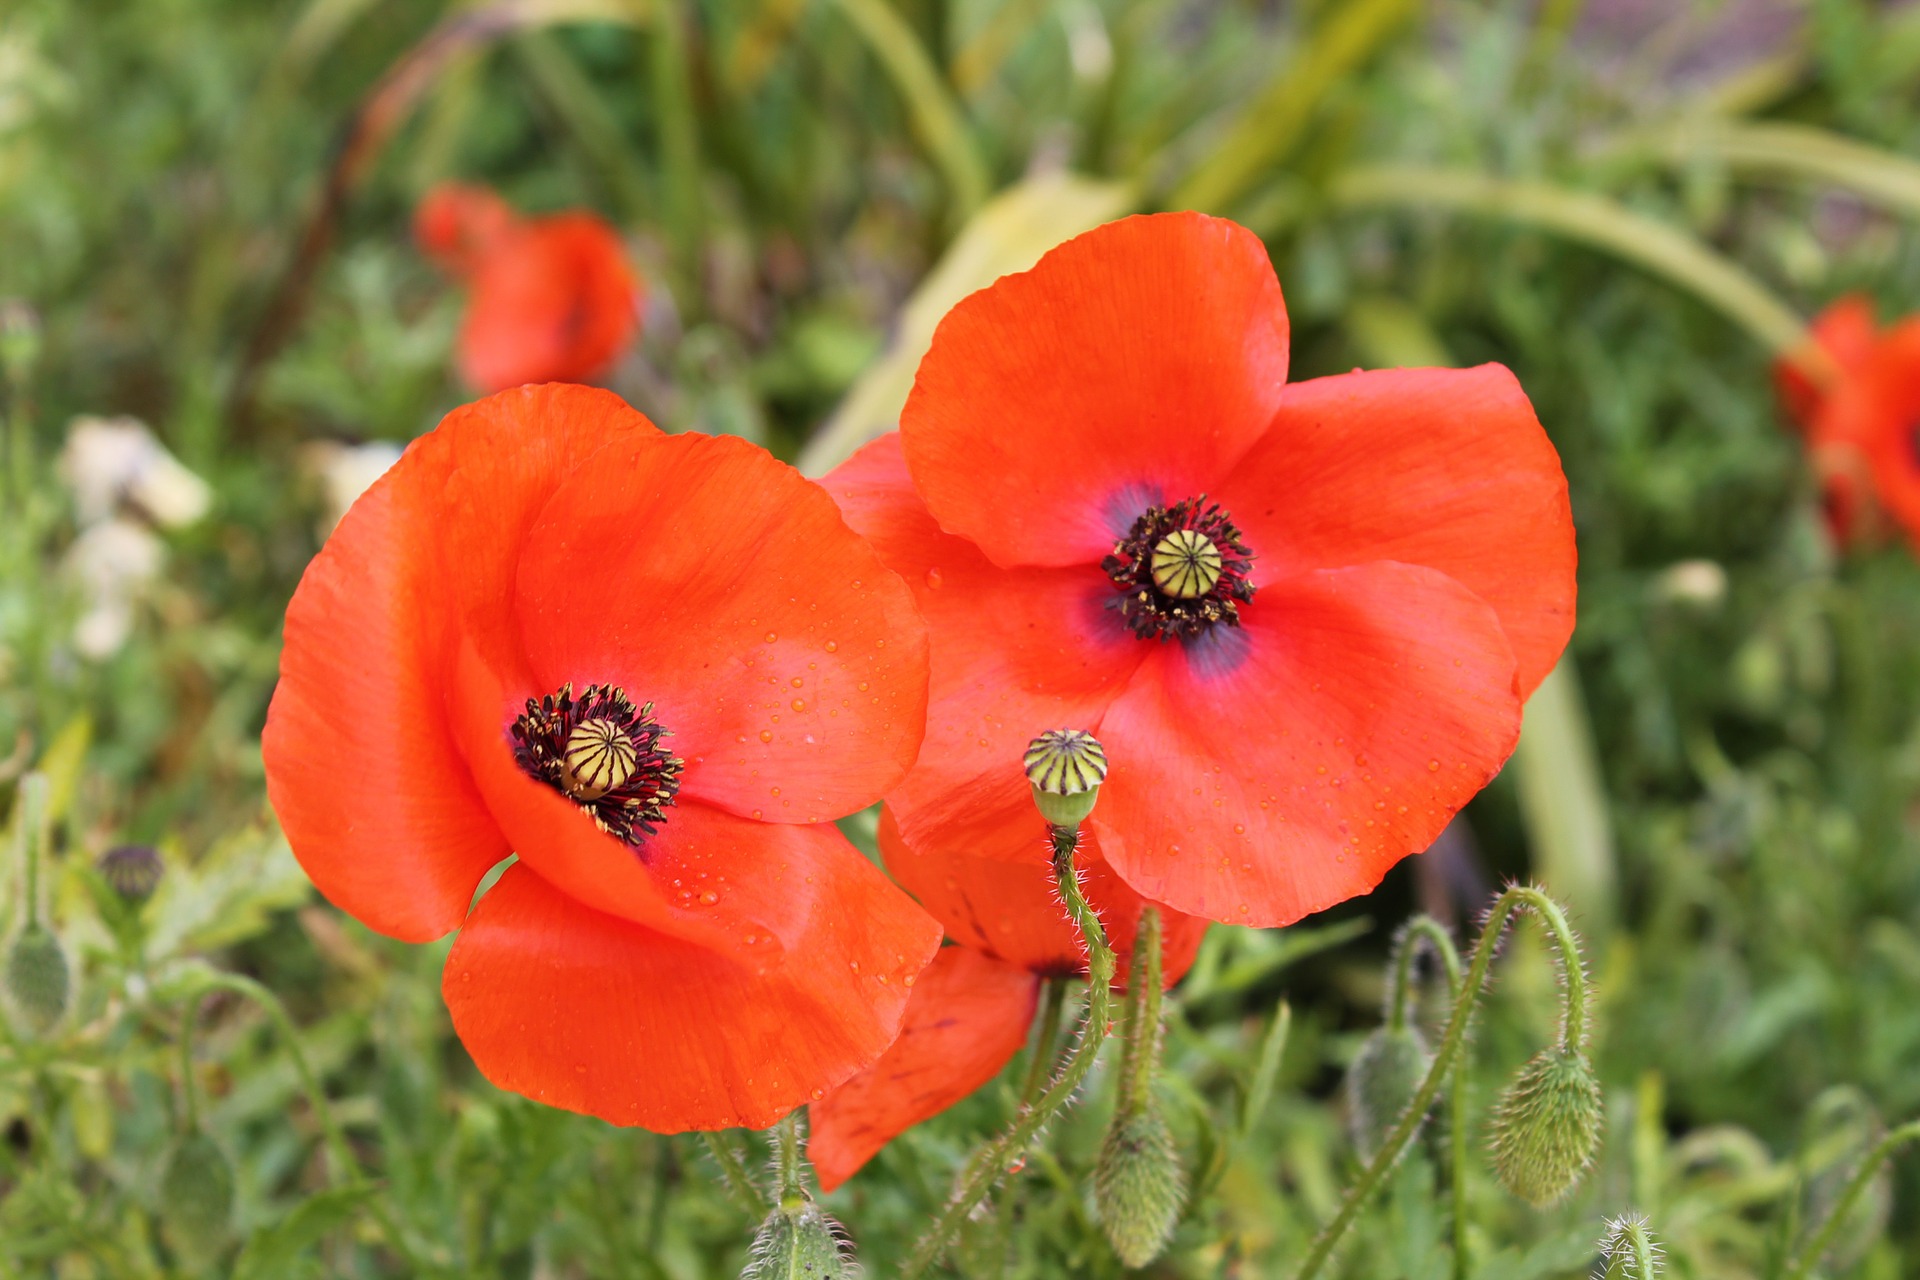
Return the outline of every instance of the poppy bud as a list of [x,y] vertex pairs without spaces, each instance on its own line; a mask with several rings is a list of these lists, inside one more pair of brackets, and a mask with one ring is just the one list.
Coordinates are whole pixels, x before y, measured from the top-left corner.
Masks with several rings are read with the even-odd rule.
[[70,980],[67,962],[58,940],[43,924],[36,921],[27,925],[16,938],[7,958],[6,986],[14,1006],[25,1021],[34,1031],[43,1033],[52,1027],[66,1010],[70,991]]
[[1073,729],[1050,730],[1033,739],[1023,757],[1023,765],[1031,784],[1034,802],[1047,822],[1058,829],[1075,830],[1092,811],[1108,767],[1103,747],[1089,732]]
[[1099,1221],[1118,1258],[1129,1268],[1143,1267],[1160,1255],[1174,1231],[1185,1196],[1185,1176],[1171,1133],[1155,1106],[1150,1105],[1143,1111],[1118,1113],[1103,1145],[1094,1174],[1094,1199]]
[[225,1241],[230,1228],[234,1198],[233,1170],[219,1148],[207,1134],[197,1129],[183,1136],[170,1153],[160,1181],[160,1219],[169,1244],[184,1257],[198,1260],[213,1256]]
[[1346,1082],[1351,1133],[1360,1160],[1370,1162],[1416,1094],[1430,1067],[1432,1057],[1419,1031],[1410,1025],[1380,1027],[1367,1038],[1349,1069]]
[[808,1199],[796,1205],[781,1204],[768,1214],[754,1239],[742,1280],[851,1280],[859,1272],[839,1226]]
[[114,891],[128,904],[137,906],[148,900],[156,890],[164,868],[159,852],[151,846],[137,845],[121,845],[108,850],[97,860],[96,869]]
[[1597,1280],[1656,1280],[1662,1269],[1663,1259],[1660,1247],[1648,1228],[1647,1218],[1638,1214],[1629,1214],[1609,1221],[1607,1233],[1599,1243],[1604,1264]]
[[1529,1062],[1508,1085],[1494,1105],[1491,1126],[1493,1164],[1502,1182],[1512,1193],[1538,1206],[1558,1200],[1576,1184],[1593,1158],[1602,1131],[1603,1105],[1599,1084],[1584,1053],[1563,1047],[1543,1051]]

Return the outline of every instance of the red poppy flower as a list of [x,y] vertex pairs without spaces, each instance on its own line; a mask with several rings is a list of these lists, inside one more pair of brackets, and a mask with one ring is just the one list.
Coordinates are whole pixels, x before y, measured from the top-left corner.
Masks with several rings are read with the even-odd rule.
[[[288,610],[281,674],[263,739],[269,794],[299,861],[330,900],[378,932],[416,942],[459,929],[442,981],[456,1032],[492,1082],[552,1105],[663,1131],[765,1125],[870,1063],[896,1038],[911,981],[938,948],[939,927],[846,842],[830,821],[869,804],[906,771],[919,743],[925,708],[924,633],[906,589],[846,527],[827,494],[758,448],[736,439],[664,434],[610,393],[567,385],[506,391],[448,415],[355,504],[305,575]],[[476,886],[510,852],[518,858],[474,905]]]
[[587,380],[603,372],[639,334],[641,284],[614,229],[593,215],[576,211],[521,221],[498,197],[482,189],[449,184],[431,191],[416,216],[416,238],[445,269],[469,282],[470,298],[458,343],[461,375],[478,390],[491,391],[532,382]]
[[1811,327],[1812,337],[1827,357],[1834,377],[1817,385],[1802,372],[1803,361],[1782,361],[1776,371],[1785,405],[1806,436],[1809,459],[1819,479],[1827,522],[1835,540],[1844,544],[1878,541],[1889,516],[1920,542],[1920,324],[1916,316],[1883,330],[1877,326],[1870,301],[1856,296],[1840,300],[1817,317]]
[[850,520],[912,587],[931,628],[933,684],[929,735],[916,768],[889,797],[905,844],[924,854],[1040,859],[1020,754],[1034,733],[1067,724],[1096,732],[1113,766],[1090,825],[1114,871],[1142,896],[1212,920],[1279,926],[1371,888],[1398,858],[1425,847],[1504,762],[1516,741],[1522,701],[1555,664],[1573,625],[1575,551],[1564,474],[1525,396],[1505,368],[1361,372],[1287,386],[1288,318],[1261,241],[1235,224],[1194,213],[1127,218],[1079,237],[959,304],[940,324],[895,435],[870,445],[827,480]]
[[[939,919],[956,945],[943,949],[915,985],[900,1037],[877,1062],[810,1107],[810,1154],[824,1190],[834,1190],[901,1132],[947,1109],[998,1075],[1027,1040],[1041,983],[1044,977],[1086,973],[1084,950],[1053,889],[1051,869],[1037,864],[951,854],[922,855],[903,842],[890,810],[882,810],[880,849],[895,879]],[[1075,860],[1084,872],[1084,891],[1106,928],[1125,975],[1144,902],[1105,864],[1095,839],[1085,835]],[[1208,921],[1163,910],[1163,980],[1170,987],[1191,968]],[[1030,837],[1044,843],[1045,825],[1030,812]]]

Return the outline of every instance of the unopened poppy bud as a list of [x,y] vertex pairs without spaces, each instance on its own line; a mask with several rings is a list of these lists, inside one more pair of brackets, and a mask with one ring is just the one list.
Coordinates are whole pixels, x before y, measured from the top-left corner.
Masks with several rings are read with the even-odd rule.
[[164,866],[158,851],[151,846],[139,845],[121,845],[108,850],[96,861],[96,868],[104,880],[123,900],[132,905],[142,904],[150,898],[157,888]]
[[799,1204],[777,1206],[763,1222],[752,1245],[742,1280],[852,1280],[859,1271],[838,1225],[809,1200]]
[[1022,760],[1037,808],[1050,825],[1069,830],[1077,828],[1091,812],[1109,768],[1103,747],[1089,732],[1073,729],[1055,729],[1033,738]]
[[203,1131],[195,1130],[182,1137],[170,1153],[160,1181],[160,1220],[170,1246],[195,1261],[217,1254],[230,1229],[234,1199],[234,1181],[231,1166],[215,1142]]
[[1175,1228],[1186,1193],[1184,1172],[1171,1133],[1155,1106],[1148,1106],[1144,1111],[1118,1113],[1106,1137],[1094,1173],[1094,1198],[1099,1221],[1118,1258],[1129,1268],[1144,1267],[1162,1253]]
[[1662,1251],[1648,1227],[1648,1220],[1640,1214],[1629,1214],[1609,1221],[1607,1233],[1599,1243],[1604,1264],[1597,1280],[1656,1280],[1663,1268]]
[[67,1009],[70,991],[70,976],[66,959],[58,939],[42,924],[36,921],[27,925],[16,938],[8,955],[6,971],[6,986],[13,1004],[23,1019],[34,1031],[43,1033],[52,1027]]
[[1363,1162],[1371,1160],[1415,1096],[1431,1065],[1431,1056],[1420,1033],[1409,1024],[1396,1028],[1384,1026],[1369,1035],[1352,1063],[1346,1079],[1351,1131],[1356,1151]]
[[1495,1102],[1492,1118],[1492,1155],[1495,1169],[1504,1185],[1514,1194],[1539,1206],[1557,1201],[1578,1182],[1594,1156],[1601,1135],[1603,1108],[1600,1086],[1584,1053],[1565,1047],[1545,1050],[1523,1067]]

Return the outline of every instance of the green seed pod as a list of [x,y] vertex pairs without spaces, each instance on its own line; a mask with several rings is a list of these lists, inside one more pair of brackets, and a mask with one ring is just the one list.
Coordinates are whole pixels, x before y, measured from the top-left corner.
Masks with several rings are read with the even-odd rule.
[[1432,1059],[1420,1032],[1409,1024],[1396,1029],[1384,1026],[1370,1034],[1352,1063],[1345,1081],[1353,1142],[1362,1162],[1371,1161],[1424,1081]]
[[23,1020],[37,1033],[44,1033],[56,1023],[67,1008],[70,992],[70,976],[66,959],[58,940],[45,926],[36,921],[27,925],[16,938],[8,956],[6,972],[6,987],[13,1003]]
[[1091,734],[1075,729],[1050,730],[1033,739],[1023,757],[1023,766],[1031,784],[1034,803],[1050,826],[1070,830],[1076,829],[1092,811],[1109,766],[1103,748]]
[[859,1270],[841,1230],[812,1201],[804,1201],[798,1204],[777,1206],[763,1222],[753,1242],[742,1280],[853,1280]]
[[1609,1221],[1607,1234],[1599,1241],[1604,1264],[1597,1280],[1656,1280],[1664,1267],[1661,1248],[1649,1229],[1647,1220],[1643,1215],[1629,1214]]
[[1174,1230],[1186,1195],[1185,1176],[1171,1133],[1155,1106],[1143,1111],[1117,1114],[1106,1136],[1094,1174],[1094,1198],[1098,1219],[1117,1256],[1129,1268],[1145,1267],[1162,1253]]
[[1514,1194],[1538,1206],[1553,1203],[1563,1196],[1580,1180],[1597,1150],[1604,1118],[1600,1086],[1584,1053],[1568,1048],[1554,1048],[1538,1054],[1515,1076],[1494,1104],[1491,1124],[1492,1158],[1501,1182]]
[[234,1181],[231,1166],[217,1145],[203,1131],[196,1130],[183,1136],[171,1151],[160,1180],[160,1219],[169,1244],[184,1257],[197,1260],[214,1257],[228,1238],[234,1203]]

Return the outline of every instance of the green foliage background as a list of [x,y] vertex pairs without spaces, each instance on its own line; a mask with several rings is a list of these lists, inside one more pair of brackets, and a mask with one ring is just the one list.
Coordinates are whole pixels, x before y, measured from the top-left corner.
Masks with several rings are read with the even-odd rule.
[[[37,767],[54,782],[53,918],[78,975],[76,1005],[50,1035],[0,1038],[0,1276],[698,1277],[737,1274],[756,1215],[726,1197],[703,1146],[548,1111],[485,1085],[452,1037],[436,990],[444,950],[377,938],[314,897],[265,811],[258,742],[286,599],[323,534],[311,442],[411,439],[464,397],[447,370],[459,300],[410,247],[408,214],[427,183],[450,175],[493,183],[525,209],[589,205],[622,224],[655,286],[646,340],[612,385],[667,427],[742,433],[791,458],[825,421],[844,440],[875,423],[916,353],[900,311],[957,238],[1006,270],[1075,228],[1072,208],[1207,207],[1265,236],[1290,301],[1297,376],[1394,363],[1504,361],[1518,373],[1567,464],[1582,549],[1580,624],[1551,719],[1435,855],[1406,864],[1372,897],[1281,933],[1218,929],[1174,1001],[1165,1102],[1185,1159],[1204,1178],[1158,1275],[1284,1276],[1355,1167],[1336,1086],[1376,1014],[1390,928],[1419,904],[1469,919],[1500,877],[1540,874],[1589,929],[1610,1125],[1601,1165],[1568,1203],[1540,1212],[1508,1199],[1477,1160],[1468,1180],[1480,1280],[1584,1275],[1608,1215],[1648,1213],[1679,1277],[1772,1273],[1878,1125],[1920,1111],[1920,574],[1904,547],[1836,556],[1772,388],[1767,314],[1702,293],[1701,262],[1729,264],[1800,315],[1857,289],[1895,316],[1919,304],[1920,6],[1833,0],[1647,5],[1605,0],[519,0],[497,33],[451,50],[393,135],[361,150],[319,253],[299,249],[355,108],[453,12],[428,0],[13,0],[0,11],[0,295],[38,328],[4,400],[14,433],[0,546],[0,790]],[[122,652],[94,663],[70,645],[79,599],[61,564],[78,526],[54,462],[71,416],[136,414],[215,490],[209,516],[167,536],[169,560]],[[1107,1063],[956,1257],[968,1275],[1000,1275],[992,1233],[1010,1225],[1017,1276],[1118,1275],[1086,1191],[1114,1087]],[[207,1127],[237,1180],[231,1231],[187,1241],[160,1187],[182,1120],[180,1027],[187,996],[214,970],[247,974],[279,996],[374,1194],[345,1184],[283,1034],[244,994],[216,993],[189,1048]],[[875,1275],[889,1275],[971,1146],[1011,1113],[1009,1077],[898,1142],[830,1202]],[[1440,1146],[1404,1162],[1340,1256],[1345,1275],[1420,1280],[1449,1273]],[[1475,1046],[1473,1115],[1552,1029],[1554,991],[1541,947],[1524,939],[1503,961]],[[1920,1175],[1877,1183],[1829,1273],[1889,1278],[1920,1270]],[[158,896],[124,912],[89,872],[101,849],[131,840],[159,845],[168,867]],[[1637,215],[1683,234],[1696,257],[1658,271],[1579,223],[1579,198],[1617,230]],[[21,923],[18,856],[0,850],[0,936]],[[1293,1010],[1276,1077],[1262,1077],[1260,1052],[1280,999]],[[1434,173],[1506,183],[1481,200],[1449,199]],[[1067,196],[1036,176],[1066,169],[1109,184]]]

